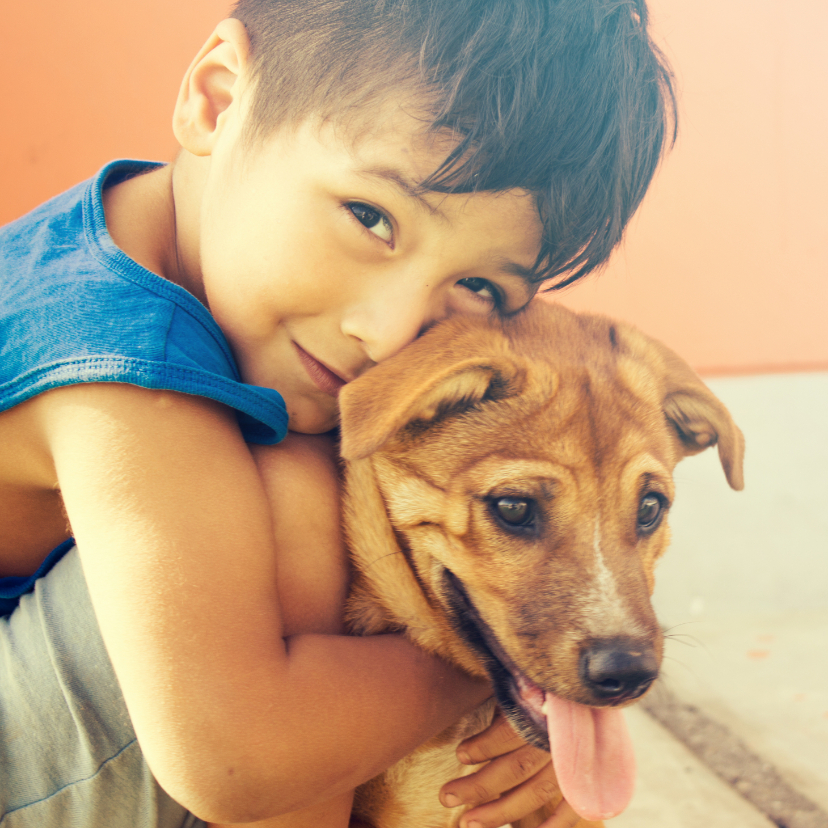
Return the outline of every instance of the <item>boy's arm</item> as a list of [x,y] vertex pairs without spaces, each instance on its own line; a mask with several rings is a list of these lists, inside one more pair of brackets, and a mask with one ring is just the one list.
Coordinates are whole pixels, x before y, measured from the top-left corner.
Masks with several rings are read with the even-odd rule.
[[[267,500],[255,466],[230,411],[203,399],[115,384],[89,384],[57,389],[39,397],[36,411],[55,464],[57,478],[78,545],[100,627],[147,761],[163,787],[196,815],[215,821],[248,821],[303,807],[351,788],[375,774],[484,699],[489,690],[393,635],[362,639],[308,634],[285,639],[277,592],[277,564]],[[308,503],[307,520],[314,521],[313,504]]]
[[[291,433],[277,446],[249,446],[264,486],[271,510],[276,546],[279,550],[278,587],[284,632],[287,636],[312,632],[336,635],[344,633],[344,609],[350,575],[347,554],[342,540],[340,492],[336,441],[329,435],[308,435]],[[254,823],[256,828],[345,828],[349,825],[354,791],[349,791],[324,802]],[[211,823],[209,828],[242,828],[238,825]],[[313,520],[308,519],[308,509],[313,509]]]

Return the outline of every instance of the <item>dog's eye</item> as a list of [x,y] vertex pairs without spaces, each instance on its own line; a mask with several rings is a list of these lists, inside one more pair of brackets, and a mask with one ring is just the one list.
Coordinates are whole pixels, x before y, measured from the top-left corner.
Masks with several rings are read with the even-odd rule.
[[527,527],[532,524],[534,517],[534,505],[533,501],[527,499],[515,497],[501,497],[493,501],[492,506],[497,517],[503,522],[510,526],[521,527]]
[[654,531],[660,523],[664,510],[664,500],[660,495],[650,492],[642,497],[639,506],[637,518],[637,522],[639,531],[646,533]]

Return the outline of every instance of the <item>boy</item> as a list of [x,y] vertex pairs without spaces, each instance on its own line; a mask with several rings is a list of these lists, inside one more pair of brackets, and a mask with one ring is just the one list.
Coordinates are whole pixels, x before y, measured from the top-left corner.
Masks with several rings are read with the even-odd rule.
[[[216,824],[268,819],[267,825],[347,825],[351,790],[480,702],[489,691],[390,635],[360,640],[337,635],[346,578],[336,528],[335,469],[320,437],[256,451],[258,469],[245,442],[274,443],[290,430],[318,436],[337,426],[336,396],[342,385],[389,356],[440,320],[455,314],[515,314],[548,278],[563,286],[606,261],[652,177],[665,137],[669,76],[646,32],[646,11],[641,0],[240,0],[231,19],[221,22],[186,73],[173,118],[182,151],[172,166],[115,163],[85,184],[8,227],[3,236],[0,574],[18,578],[5,587],[10,609],[53,546],[49,564],[71,546],[72,534],[109,661],[91,670],[65,627],[91,616],[69,605],[78,583],[77,552],[64,559],[9,615],[6,673],[27,682],[35,652],[61,653],[52,665],[66,699],[93,688],[96,696],[69,705],[82,743],[93,742],[85,719],[90,709],[103,732],[129,713],[123,736],[108,752],[63,768],[50,757],[49,781],[33,789],[34,766],[19,768],[4,806],[21,825],[49,825],[41,809],[73,795],[74,825],[137,824],[114,816],[120,801],[147,786],[140,761],[126,778],[107,782],[100,772],[136,746],[164,790],[197,816]],[[494,762],[477,779],[490,794],[513,793],[467,814],[480,825],[500,825],[532,809],[552,770],[499,727],[470,744],[490,757],[515,749],[525,770],[510,778],[516,753]],[[12,706],[24,693],[3,687],[4,722],[29,726],[51,712],[35,692],[24,715]],[[184,817],[164,800],[147,824],[180,824]],[[476,801],[467,783],[446,787],[461,801]],[[40,623],[61,645],[32,632]]]

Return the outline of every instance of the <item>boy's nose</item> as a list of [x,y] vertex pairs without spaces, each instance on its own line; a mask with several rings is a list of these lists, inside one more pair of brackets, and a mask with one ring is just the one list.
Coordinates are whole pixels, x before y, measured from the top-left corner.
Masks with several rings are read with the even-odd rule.
[[390,301],[379,301],[377,296],[374,301],[364,303],[347,314],[342,324],[343,333],[359,340],[366,354],[374,363],[378,363],[392,356],[423,333],[443,316],[430,307],[429,297],[409,297],[389,297]]

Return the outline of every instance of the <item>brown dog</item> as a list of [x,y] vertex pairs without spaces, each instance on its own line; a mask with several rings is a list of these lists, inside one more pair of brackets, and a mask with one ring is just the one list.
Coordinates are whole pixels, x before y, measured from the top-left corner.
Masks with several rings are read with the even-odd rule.
[[[662,654],[662,634],[650,604],[654,566],[670,541],[665,517],[675,494],[671,474],[678,460],[716,444],[729,485],[742,489],[743,437],[726,410],[685,363],[665,347],[627,325],[596,316],[580,315],[540,301],[509,321],[463,318],[445,322],[341,392],[342,454],[346,461],[346,525],[356,571],[348,609],[350,630],[361,635],[403,630],[414,642],[478,676],[490,676],[498,702],[516,729],[534,744],[552,748],[558,782],[585,825],[596,825],[625,805],[631,791],[633,759],[612,710],[642,696],[657,676]],[[455,759],[456,741],[482,728],[492,714],[490,703],[359,790],[355,813],[377,828],[432,828],[456,826],[462,809],[445,810],[436,799],[441,784],[470,771]],[[520,828],[536,827],[552,809],[519,822]]]

